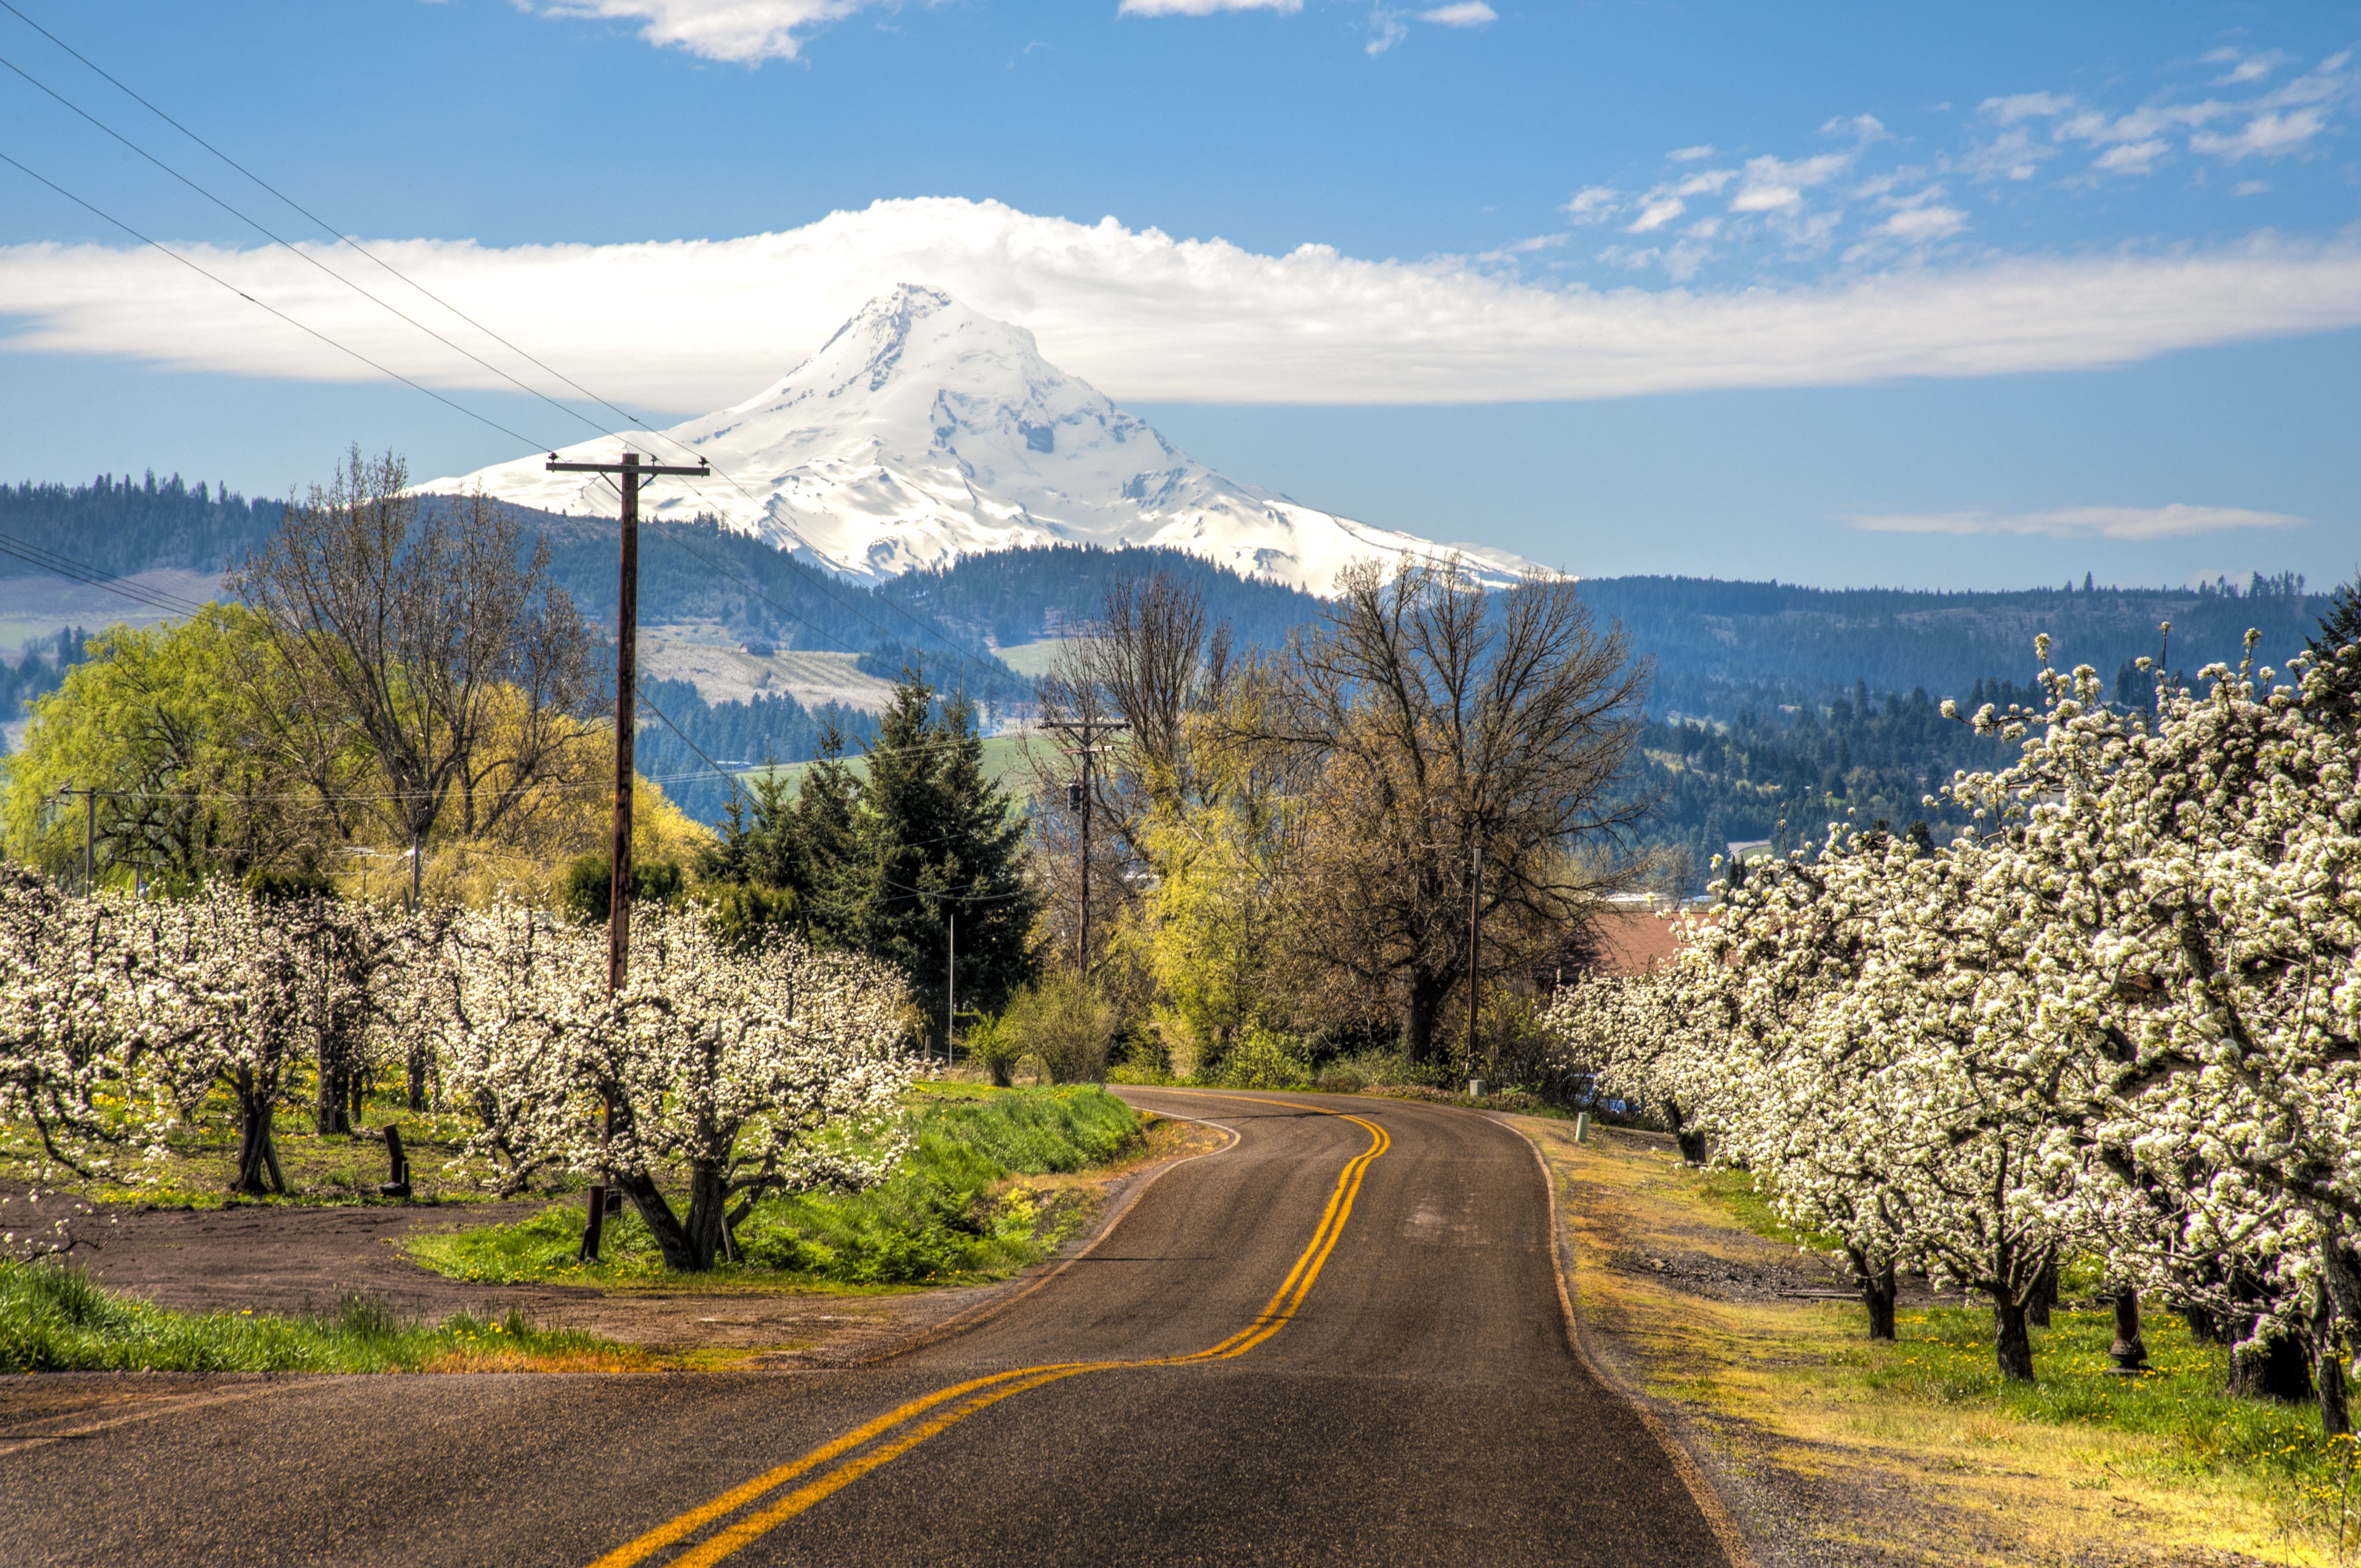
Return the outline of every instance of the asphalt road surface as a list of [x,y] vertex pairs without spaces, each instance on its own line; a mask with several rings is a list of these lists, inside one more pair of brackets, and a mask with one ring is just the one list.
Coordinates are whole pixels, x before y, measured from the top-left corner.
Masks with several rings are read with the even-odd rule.
[[966,1332],[868,1367],[724,1375],[304,1377],[0,1456],[0,1563],[19,1564],[637,1565],[1171,1564],[1241,1563],[1701,1565],[1727,1561],[1668,1456],[1631,1411],[1590,1377],[1568,1347],[1550,1249],[1546,1185],[1530,1149],[1512,1131],[1461,1111],[1379,1100],[1126,1090],[1143,1107],[1218,1122],[1239,1135],[1234,1146],[1168,1169],[1094,1248],[1011,1308]]

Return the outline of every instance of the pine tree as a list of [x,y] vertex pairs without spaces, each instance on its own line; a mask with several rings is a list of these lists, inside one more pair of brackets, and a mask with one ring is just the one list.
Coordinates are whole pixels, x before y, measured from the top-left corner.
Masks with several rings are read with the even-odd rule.
[[2335,684],[2348,704],[2361,697],[2361,669],[2339,660],[2341,650],[2361,642],[2361,575],[2333,595],[2329,613],[2319,620],[2320,632],[2308,640],[2310,650],[2327,668],[2336,672]]
[[1008,796],[985,777],[972,707],[960,695],[935,710],[934,693],[920,676],[906,674],[865,753],[868,766],[850,823],[858,862],[844,881],[860,903],[860,947],[906,973],[938,1041],[945,1008],[947,925],[955,923],[959,997],[976,1005],[995,1009],[1033,970],[1028,940],[1038,896],[1022,874],[1021,850],[1026,825]]

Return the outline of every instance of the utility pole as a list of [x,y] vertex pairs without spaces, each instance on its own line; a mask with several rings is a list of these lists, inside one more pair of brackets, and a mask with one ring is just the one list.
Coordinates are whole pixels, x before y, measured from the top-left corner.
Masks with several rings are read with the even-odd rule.
[[955,913],[946,913],[947,961],[946,981],[946,1047],[945,1066],[948,1073],[953,1064],[953,1048],[952,1040],[956,1016],[955,962]]
[[[632,791],[634,775],[635,664],[639,490],[643,478],[664,476],[709,477],[710,467],[702,459],[697,466],[643,464],[639,453],[626,451],[619,463],[566,462],[551,452],[545,471],[595,473],[619,477],[620,530],[617,638],[617,733],[610,871],[608,994],[610,999],[623,983],[627,966],[631,867]],[[591,1185],[581,1256],[595,1261],[598,1256],[607,1194],[603,1179]],[[611,1104],[605,1110],[602,1139],[611,1125]]]
[[1050,721],[1044,726],[1070,735],[1079,733],[1080,782],[1069,784],[1069,807],[1080,815],[1080,883],[1078,931],[1078,971],[1086,975],[1090,966],[1090,897],[1092,808],[1093,802],[1092,762],[1098,738],[1127,730],[1127,724],[1086,718],[1077,721]]
[[1477,1069],[1480,955],[1480,918],[1483,871],[1483,854],[1480,837],[1471,849],[1471,890],[1468,933],[1468,1007],[1467,1044],[1469,1074],[1472,1081],[1476,1077]]
[[60,798],[82,795],[85,803],[85,824],[84,850],[82,858],[83,893],[86,897],[94,891],[94,800],[98,792],[93,787],[70,787],[60,788],[56,795]]

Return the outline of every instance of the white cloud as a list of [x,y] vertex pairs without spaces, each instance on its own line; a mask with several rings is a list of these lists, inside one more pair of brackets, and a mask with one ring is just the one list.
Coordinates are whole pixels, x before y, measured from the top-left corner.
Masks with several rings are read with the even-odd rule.
[[1922,205],[1897,212],[1879,226],[1879,231],[1907,243],[1915,244],[1927,243],[1956,234],[1968,226],[1968,216],[1963,210],[1941,205]]
[[2218,85],[2244,84],[2262,80],[2279,65],[2287,63],[2290,57],[2273,49],[2241,59],[2237,50],[2221,48],[2200,58],[2205,63],[2235,63],[2232,70],[2215,81]]
[[1883,124],[1873,115],[1865,113],[1850,116],[1831,117],[1819,127],[1821,135],[1834,135],[1850,131],[1863,145],[1890,138]]
[[2201,133],[2191,137],[2190,146],[2196,151],[2235,163],[2249,156],[2279,157],[2296,150],[2326,127],[2324,112],[2317,107],[2307,107],[2287,114],[2268,113],[2257,115],[2234,134]]
[[1578,222],[1594,223],[1604,221],[1616,209],[1620,192],[1612,187],[1590,186],[1581,190],[1564,205],[1563,212]]
[[2256,180],[2239,181],[2233,189],[2232,193],[2235,197],[2246,197],[2268,192],[2271,188],[2268,182]]
[[[1492,275],[1474,261],[1371,262],[1312,245],[1279,256],[1123,226],[1029,215],[996,203],[926,199],[880,203],[789,231],[730,240],[490,247],[467,241],[372,241],[395,266],[529,350],[641,411],[700,411],[746,397],[797,363],[865,301],[904,280],[927,282],[1036,332],[1045,356],[1123,399],[1217,402],[1389,403],[1592,399],[1699,389],[1857,384],[1904,377],[1976,377],[2122,364],[2191,346],[2361,326],[2361,246],[2268,243],[2158,255],[2081,256],[1906,270],[1815,287],[1659,291],[1540,286]],[[120,357],[176,369],[317,380],[367,379],[369,372],[153,251],[40,244],[0,247],[5,350]],[[498,383],[284,251],[201,249],[191,254],[239,288],[430,386],[467,390]],[[325,247],[312,253],[333,268],[346,258]]]
[[1917,534],[2013,535],[2143,541],[2254,529],[2273,529],[2309,526],[2309,519],[2290,514],[2176,503],[2154,508],[2092,506],[2013,513],[1972,511],[1861,515],[1850,519],[1855,527],[1868,531]]
[[1979,106],[1979,115],[2004,126],[2031,118],[2050,118],[2065,113],[2076,102],[2070,96],[2040,92],[1986,98]]
[[1717,149],[1712,144],[1699,144],[1673,150],[1666,155],[1669,160],[1678,162],[1698,161],[1712,157]]
[[1702,172],[1686,177],[1670,187],[1670,193],[1684,197],[1719,192],[1738,176],[1738,170],[1726,169]]
[[712,60],[754,63],[768,59],[793,59],[799,53],[801,30],[845,17],[881,0],[515,0],[521,8],[549,16],[642,21],[641,36],[653,44],[677,48]]
[[1686,209],[1686,203],[1676,196],[1666,196],[1650,202],[1637,218],[1626,227],[1626,232],[1635,234],[1652,232],[1684,214]]
[[1408,36],[1409,29],[1400,12],[1379,5],[1372,9],[1369,25],[1373,36],[1364,50],[1371,58],[1384,53]]
[[1421,19],[1433,24],[1460,27],[1481,27],[1498,19],[1497,14],[1490,5],[1480,0],[1459,0],[1459,3],[1448,4],[1420,12]]
[[1221,12],[1267,9],[1282,13],[1293,13],[1301,9],[1301,0],[1121,0],[1118,9],[1119,15],[1204,16]]
[[1730,205],[1733,212],[1767,212],[1794,207],[1800,203],[1803,191],[1832,180],[1853,161],[1854,154],[1835,152],[1790,161],[1766,156],[1748,159],[1744,168],[1744,182]]
[[2110,173],[2144,174],[2151,171],[2158,160],[2169,151],[2169,144],[2160,138],[2123,144],[2111,148],[2095,160],[2092,167],[2098,170]]
[[2027,181],[2037,173],[2040,163],[2053,155],[2052,148],[2036,141],[2023,126],[2013,126],[1990,141],[1978,144],[1949,165],[1974,180],[2005,179],[2014,181]]

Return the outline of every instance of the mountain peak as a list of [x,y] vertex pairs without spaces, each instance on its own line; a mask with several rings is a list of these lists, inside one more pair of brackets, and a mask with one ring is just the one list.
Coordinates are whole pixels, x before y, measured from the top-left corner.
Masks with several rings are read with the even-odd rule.
[[[978,313],[939,288],[906,282],[867,302],[808,358],[748,400],[659,433],[626,432],[620,443],[665,460],[701,455],[730,478],[697,487],[666,481],[642,507],[657,520],[708,515],[846,576],[873,581],[982,551],[1059,543],[1171,545],[1249,574],[1325,593],[1350,560],[1445,554],[1427,541],[1353,522],[1237,484],[1186,457],[1153,429],[1043,358],[1030,331]],[[544,471],[536,456],[420,487],[431,492],[470,488],[545,510],[605,513],[612,492]],[[1479,574],[1498,578],[1521,575],[1529,565],[1497,552],[1461,550]],[[619,440],[610,436],[567,451],[612,455]]]

